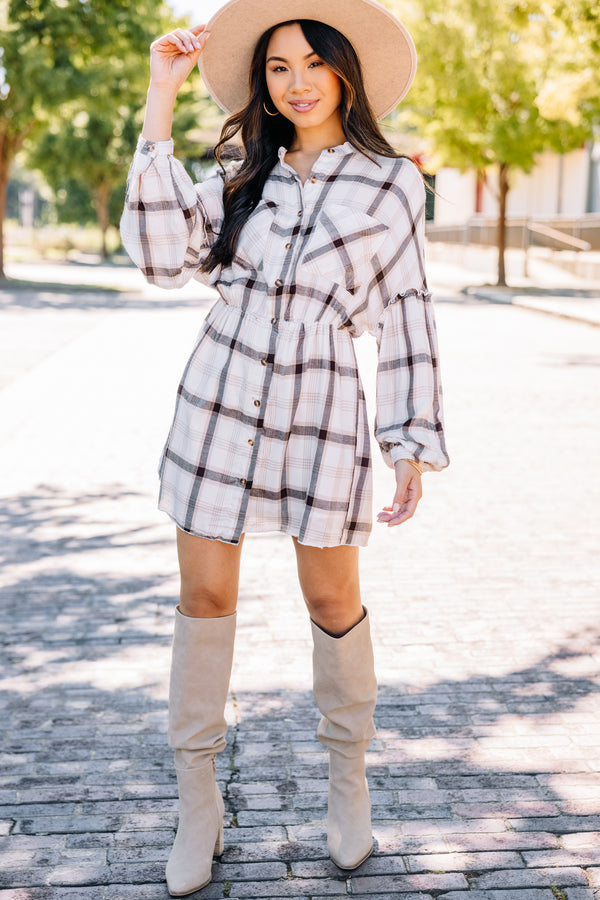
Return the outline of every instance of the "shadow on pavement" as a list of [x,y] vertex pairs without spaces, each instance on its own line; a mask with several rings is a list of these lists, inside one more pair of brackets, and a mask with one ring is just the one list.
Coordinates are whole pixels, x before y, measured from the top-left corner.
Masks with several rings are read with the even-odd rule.
[[[96,515],[105,504],[120,504],[145,499],[145,495],[114,485],[99,492],[82,493],[75,496],[66,495],[62,490],[42,485],[35,494],[20,494],[13,498],[0,499],[0,532],[3,536],[0,552],[0,564],[16,563],[26,565],[45,558],[57,559],[64,556],[114,548],[124,549],[134,543],[148,547],[152,542],[143,541],[144,534],[152,530],[150,526],[122,527],[121,509],[115,507],[115,520],[108,524],[105,511],[100,520]],[[109,527],[102,531],[102,523]],[[49,577],[45,572],[43,578]]]
[[[327,772],[326,755],[314,736],[318,717],[310,693],[303,691],[237,691],[230,701],[228,747],[219,757],[218,772],[227,807],[226,852],[214,869],[214,881],[197,897],[301,897],[394,895],[429,898],[451,890],[485,889],[492,874],[504,869],[512,886],[550,887],[580,884],[581,852],[563,845],[561,868],[546,860],[565,835],[600,831],[600,796],[588,768],[548,753],[546,766],[515,748],[543,748],[550,718],[555,722],[600,690],[596,679],[560,671],[562,666],[599,653],[600,631],[566,635],[562,646],[525,667],[502,675],[478,675],[460,680],[440,679],[428,685],[382,683],[376,717],[379,734],[368,757],[377,852],[350,878],[328,862],[325,841]],[[84,570],[78,562],[87,555],[159,548],[165,542],[138,526],[104,525],[94,514],[98,501],[135,501],[135,493],[113,489],[72,499],[50,488],[7,500],[0,511],[5,577],[2,606],[4,673],[0,702],[3,747],[0,759],[0,850],[3,856],[0,887],[23,890],[21,900],[57,900],[84,886],[77,899],[167,898],[162,875],[176,824],[176,786],[166,739],[166,684],[173,598],[153,572],[124,577]],[[581,803],[563,789],[563,769],[579,784]],[[270,637],[256,632],[250,640],[266,653]],[[248,649],[241,631],[238,654]],[[45,531],[50,525],[60,536],[51,539]]]
[[178,291],[162,291],[160,295],[150,296],[134,291],[122,291],[118,289],[98,286],[59,284],[50,284],[30,282],[15,286],[13,282],[1,282],[0,287],[0,311],[44,310],[65,311],[82,311],[117,310],[148,311],[166,309],[170,310],[192,308],[204,309],[214,303],[216,297],[206,298],[206,288],[199,286],[197,298],[183,295]]
[[[196,298],[181,295],[176,291],[172,292],[164,291],[159,295],[151,296],[108,289],[102,291],[95,288],[81,288],[72,291],[61,286],[51,287],[40,285],[38,289],[17,291],[0,288],[0,310],[11,311],[33,310],[80,311],[122,310],[141,311],[188,309],[205,309],[215,303],[216,295],[210,299],[203,296]],[[496,301],[485,297],[477,297],[454,292],[436,291],[434,295],[434,304],[448,304],[464,306],[492,304]]]

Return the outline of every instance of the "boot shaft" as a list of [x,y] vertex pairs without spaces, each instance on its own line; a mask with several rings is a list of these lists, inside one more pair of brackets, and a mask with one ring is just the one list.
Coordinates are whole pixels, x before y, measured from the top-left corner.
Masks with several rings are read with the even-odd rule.
[[313,688],[315,701],[323,717],[317,729],[317,734],[322,743],[347,757],[358,756],[364,752],[375,732],[373,717],[377,696],[377,684],[374,669],[374,661],[368,612],[365,608],[365,617],[342,637],[333,638],[311,621],[313,640]]
[[224,617],[207,619],[186,617],[176,608],[169,693],[169,712],[168,739],[170,747],[178,751],[190,751],[199,755],[211,755],[224,749],[227,726],[224,714],[229,688],[233,657],[236,623],[236,614]]

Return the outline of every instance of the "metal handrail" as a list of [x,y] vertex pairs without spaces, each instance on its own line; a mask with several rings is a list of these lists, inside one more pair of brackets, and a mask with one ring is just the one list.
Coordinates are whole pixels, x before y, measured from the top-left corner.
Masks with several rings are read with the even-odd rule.
[[552,227],[536,223],[527,223],[528,230],[537,233],[541,234],[575,249],[585,251],[591,249],[591,243],[578,238],[573,237]]

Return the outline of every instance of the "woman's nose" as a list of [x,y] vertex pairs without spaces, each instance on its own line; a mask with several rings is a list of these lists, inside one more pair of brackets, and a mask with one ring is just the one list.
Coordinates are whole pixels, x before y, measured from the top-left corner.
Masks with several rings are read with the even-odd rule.
[[311,89],[309,84],[308,84],[305,72],[302,69],[297,71],[291,71],[290,80],[290,90],[295,93],[305,92]]

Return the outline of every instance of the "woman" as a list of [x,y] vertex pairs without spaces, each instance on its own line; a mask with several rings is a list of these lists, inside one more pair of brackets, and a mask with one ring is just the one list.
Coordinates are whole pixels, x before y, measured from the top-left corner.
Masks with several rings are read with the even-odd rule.
[[[372,853],[370,806],[364,754],[373,732],[376,685],[368,615],[360,599],[357,547],[366,544],[371,527],[371,475],[367,418],[351,338],[368,329],[378,341],[376,438],[396,480],[393,500],[377,517],[392,528],[412,517],[421,495],[421,472],[446,467],[434,318],[423,267],[424,188],[415,165],[394,153],[375,122],[397,105],[412,81],[415,65],[414,45],[404,27],[373,0],[286,0],[273,5],[254,0],[232,0],[205,26],[173,31],[152,44],[150,86],[144,127],[130,173],[121,235],[132,258],[148,279],[169,289],[197,277],[221,295],[205,321],[179,387],[175,415],[160,464],[160,505],[176,522],[182,593],[176,615],[169,702],[169,741],[175,752],[180,804],[179,828],[167,867],[168,888],[175,897],[190,893],[210,882],[212,856],[223,849],[223,801],[215,780],[215,754],[225,747],[224,711],[232,663],[241,546],[247,531],[281,531],[292,536],[314,640],[314,696],[322,716],[317,735],[329,751],[328,846],[331,858],[342,869],[353,870]],[[234,135],[242,136],[243,159],[195,187],[172,153],[171,120],[176,93],[198,61],[211,95],[229,114],[216,155]]]

